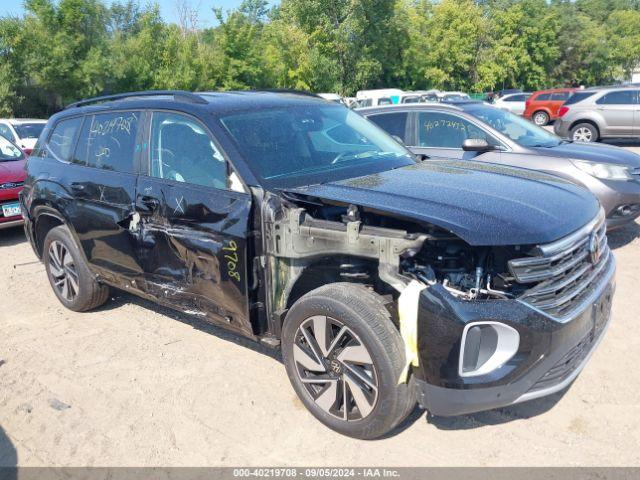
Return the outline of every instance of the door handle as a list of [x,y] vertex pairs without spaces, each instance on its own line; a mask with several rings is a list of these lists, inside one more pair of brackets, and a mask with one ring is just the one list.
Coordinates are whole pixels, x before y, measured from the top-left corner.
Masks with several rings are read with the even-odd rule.
[[84,192],[86,187],[85,184],[81,183],[77,183],[73,182],[75,183],[71,183],[70,188],[73,192],[78,193]]
[[159,200],[154,197],[148,196],[142,196],[141,199],[141,203],[151,211],[155,210],[159,208],[160,204]]

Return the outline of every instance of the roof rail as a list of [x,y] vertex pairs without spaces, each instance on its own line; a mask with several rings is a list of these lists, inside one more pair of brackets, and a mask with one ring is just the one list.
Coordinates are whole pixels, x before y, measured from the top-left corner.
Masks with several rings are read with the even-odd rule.
[[301,95],[319,98],[323,98],[317,94],[309,91],[293,89],[283,89],[266,89],[254,90],[258,92],[282,93],[288,93]]
[[191,92],[179,90],[149,90],[147,91],[132,92],[109,95],[100,96],[87,99],[72,103],[66,106],[65,109],[73,108],[101,102],[118,100],[133,97],[144,97],[166,95],[174,97],[174,100],[181,100],[191,103],[204,104],[209,103],[200,96]]

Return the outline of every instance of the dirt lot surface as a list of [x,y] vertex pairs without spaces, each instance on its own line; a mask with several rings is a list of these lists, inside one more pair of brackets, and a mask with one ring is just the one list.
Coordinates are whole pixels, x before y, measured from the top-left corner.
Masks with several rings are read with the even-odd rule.
[[66,310],[56,299],[47,282],[43,266],[36,259],[20,229],[0,231],[0,270],[3,280],[0,289],[0,465],[111,466],[180,465],[214,466],[265,465],[433,466],[450,465],[566,465],[640,465],[640,336],[638,330],[640,263],[640,225],[635,224],[609,236],[618,262],[617,284],[612,325],[590,363],[567,392],[514,407],[451,419],[429,417],[417,409],[404,425],[385,439],[368,442],[341,437],[319,424],[297,400],[278,357],[259,346],[201,322],[119,292],[97,312],[79,314]]

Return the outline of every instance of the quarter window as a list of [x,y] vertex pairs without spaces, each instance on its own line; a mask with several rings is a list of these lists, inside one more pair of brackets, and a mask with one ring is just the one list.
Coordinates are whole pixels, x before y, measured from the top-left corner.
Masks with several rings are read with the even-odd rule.
[[558,93],[553,93],[551,97],[551,100],[556,101],[566,101],[570,96],[570,92],[556,92]]
[[614,105],[630,105],[635,103],[636,92],[632,90],[622,90],[618,91],[614,91],[606,94],[596,101],[597,104]]
[[154,112],[152,118],[151,141],[151,153],[150,176],[197,185],[222,189],[230,188],[237,191],[238,180],[234,174],[228,178],[228,171],[226,162],[203,126],[198,122],[184,115],[174,113]]
[[63,161],[69,161],[76,138],[82,122],[82,117],[75,117],[58,122],[51,134],[48,141],[48,150],[56,159]]
[[534,100],[535,101],[546,101],[550,100],[551,96],[551,94],[549,93],[545,93],[537,96]]
[[396,136],[406,143],[406,128],[408,113],[406,112],[397,112],[393,113],[372,115],[367,118],[372,121],[384,130],[391,135]]
[[476,139],[486,139],[491,145],[496,143],[486,132],[464,118],[454,115],[438,112],[420,112],[418,124],[418,134],[419,146],[423,147],[442,148],[462,148],[463,141],[471,138]]
[[127,112],[113,112],[86,117],[76,152],[72,161],[92,167],[124,173],[135,173],[134,161],[136,153],[139,148],[137,141],[138,125],[141,112],[125,111]]

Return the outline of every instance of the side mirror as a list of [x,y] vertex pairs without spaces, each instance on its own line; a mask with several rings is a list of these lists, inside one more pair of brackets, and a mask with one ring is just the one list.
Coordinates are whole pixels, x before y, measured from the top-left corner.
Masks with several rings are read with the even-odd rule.
[[476,139],[470,138],[472,139],[467,139],[463,141],[462,149],[465,151],[478,152],[486,152],[496,150],[496,148],[488,143],[485,139]]

